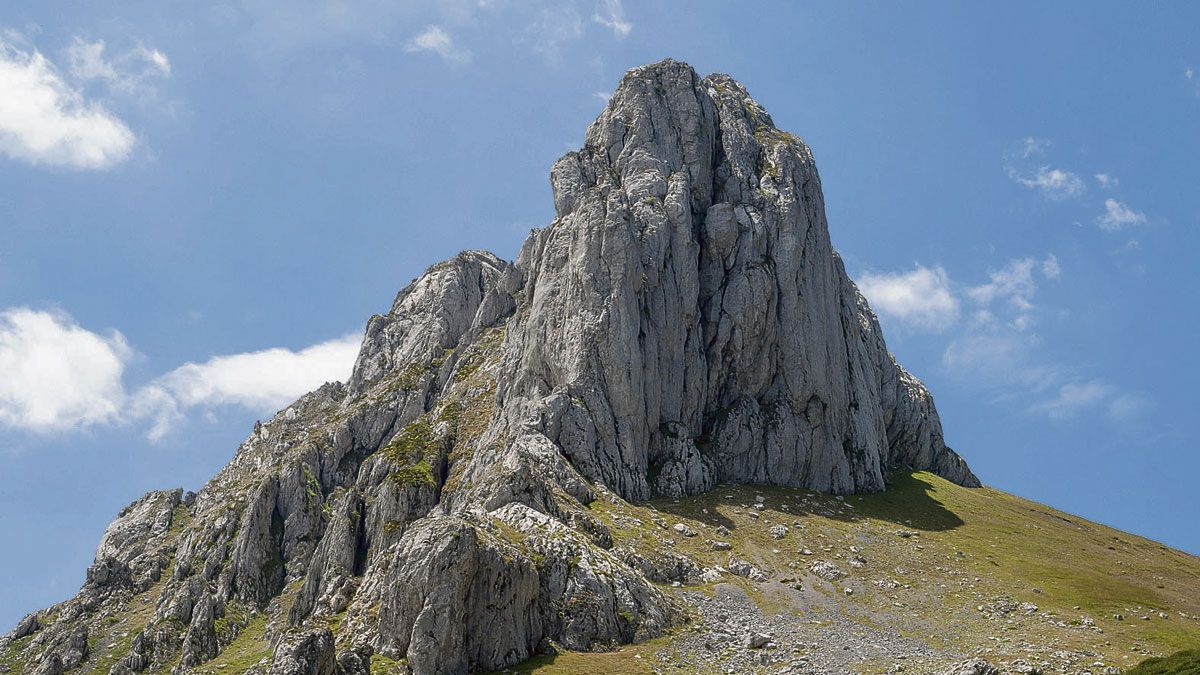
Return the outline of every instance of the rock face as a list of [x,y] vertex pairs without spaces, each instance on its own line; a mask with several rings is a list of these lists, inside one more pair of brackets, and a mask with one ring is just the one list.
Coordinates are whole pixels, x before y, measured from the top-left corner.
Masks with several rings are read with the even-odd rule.
[[[979,484],[964,462],[945,445],[932,397],[887,351],[878,323],[831,248],[819,177],[810,151],[798,138],[780,130],[741,85],[723,74],[701,78],[687,65],[669,60],[630,71],[576,152],[566,154],[551,170],[557,218],[527,239],[515,264],[483,252],[466,252],[433,267],[399,293],[389,313],[371,318],[350,381],[324,385],[255,429],[231,461],[199,494],[151,493],[128,508],[105,534],[80,596],[24,620],[0,645],[20,652],[30,667],[53,673],[107,658],[113,673],[188,668],[222,658],[231,643],[264,645],[255,673],[366,673],[372,660],[403,660],[415,673],[458,673],[507,667],[555,644],[573,650],[603,649],[656,635],[685,616],[675,600],[651,582],[698,583],[704,573],[687,558],[653,558],[614,548],[611,533],[586,507],[593,501],[696,494],[723,482],[786,485],[838,493],[884,490],[887,471],[900,467],[930,470],[966,486]],[[86,629],[151,596],[154,611],[114,653],[88,655]]]
[[830,245],[819,178],[810,150],[796,137],[779,130],[740,84],[721,74],[702,79],[686,64],[666,62],[631,71],[586,136],[584,148],[559,159],[552,171],[557,220],[528,238],[518,260],[526,306],[511,320],[499,400],[509,435],[540,434],[560,448],[584,476],[609,486],[628,499],[697,493],[723,481],[780,484],[837,492],[882,490],[887,468],[904,464],[933,469],[958,483],[976,482],[964,463],[944,446],[940,424],[927,390],[889,356],[874,316]]

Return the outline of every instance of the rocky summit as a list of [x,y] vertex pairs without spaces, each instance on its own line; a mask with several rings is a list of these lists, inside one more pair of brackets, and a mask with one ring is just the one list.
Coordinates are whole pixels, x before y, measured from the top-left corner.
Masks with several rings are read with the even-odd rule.
[[[629,71],[578,149],[557,160],[551,171],[556,218],[528,236],[515,263],[473,250],[435,265],[399,292],[388,313],[370,317],[350,380],[324,385],[253,429],[228,465],[197,493],[153,492],[127,507],[105,532],[78,596],[29,616],[0,641],[0,671],[131,673],[248,672],[267,674],[460,673],[505,669],[542,654],[609,651],[711,623],[712,611],[728,620],[749,597],[741,584],[780,583],[780,567],[749,555],[734,522],[709,522],[716,509],[667,516],[649,504],[697,504],[731,490],[768,490],[771,498],[745,496],[737,518],[762,518],[766,549],[788,545],[804,574],[832,587],[834,601],[865,590],[848,579],[868,559],[829,553],[818,539],[801,546],[793,519],[779,513],[775,489],[810,495],[835,513],[853,502],[828,497],[886,491],[891,475],[924,471],[945,485],[980,486],[965,462],[947,446],[930,392],[889,355],[875,316],[831,247],[819,176],[811,152],[799,138],[780,129],[740,83],[724,75],[699,76],[689,65],[669,60]],[[731,637],[738,653],[766,653],[785,640],[772,622],[746,619]],[[921,654],[911,638],[894,637],[899,649]],[[920,546],[908,537],[887,536],[890,546]],[[755,658],[728,667],[751,669],[770,662]],[[635,524],[654,536],[630,539]]]

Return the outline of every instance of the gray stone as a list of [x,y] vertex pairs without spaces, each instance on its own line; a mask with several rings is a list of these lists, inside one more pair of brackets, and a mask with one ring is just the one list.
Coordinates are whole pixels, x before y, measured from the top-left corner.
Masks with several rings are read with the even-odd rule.
[[294,634],[286,635],[277,647],[271,664],[268,670],[268,675],[335,675],[337,662],[335,658],[334,637],[328,627]]
[[814,574],[829,581],[833,581],[844,577],[846,574],[830,561],[824,560],[816,560],[810,567],[810,571]]
[[981,658],[973,658],[941,671],[938,675],[999,675],[1000,671],[985,660]]
[[693,537],[697,535],[696,531],[684,523],[676,523],[672,529],[676,532],[687,537]]
[[761,633],[755,633],[746,637],[744,643],[746,648],[751,649],[759,649],[767,646],[771,641],[771,637]]

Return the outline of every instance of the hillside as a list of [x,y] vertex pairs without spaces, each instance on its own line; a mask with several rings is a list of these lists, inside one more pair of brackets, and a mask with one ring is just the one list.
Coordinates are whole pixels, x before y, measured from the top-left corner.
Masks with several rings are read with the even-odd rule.
[[[732,569],[741,559],[769,577],[759,582],[727,572],[714,580],[676,591],[700,609],[689,624],[665,638],[608,654],[566,654],[534,660],[513,671],[542,673],[775,672],[787,664],[803,672],[883,673],[900,663],[907,674],[932,672],[979,654],[1006,672],[1104,672],[1107,667],[1129,668],[1150,656],[1161,656],[1200,644],[1200,558],[991,488],[966,489],[928,473],[896,473],[884,493],[839,498],[801,490],[724,485],[707,495],[635,506],[606,498],[596,506],[623,544],[649,557],[684,554],[704,567]],[[655,525],[656,518],[687,525],[698,534],[687,538]],[[755,632],[767,635],[777,647],[747,650],[743,640]],[[776,540],[770,533],[772,525],[786,525],[787,534]],[[731,551],[713,551],[713,541],[733,544]],[[753,507],[761,495],[764,509]]]

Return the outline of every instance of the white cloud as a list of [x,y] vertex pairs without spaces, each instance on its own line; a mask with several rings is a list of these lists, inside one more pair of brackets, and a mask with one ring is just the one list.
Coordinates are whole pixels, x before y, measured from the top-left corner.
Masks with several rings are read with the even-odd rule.
[[1125,422],[1139,417],[1153,406],[1152,401],[1145,395],[1138,393],[1115,394],[1106,405],[1109,418],[1118,422]]
[[154,94],[153,80],[168,77],[171,73],[171,64],[166,55],[157,49],[148,48],[140,44],[126,51],[110,57],[106,52],[106,43],[102,40],[89,42],[77,36],[65,52],[70,74],[80,82],[102,81],[112,89],[121,93],[144,97]]
[[969,288],[966,292],[974,300],[984,306],[998,300],[1004,300],[1021,314],[1014,319],[1018,327],[1026,327],[1030,321],[1029,312],[1034,309],[1032,298],[1038,288],[1034,273],[1036,268],[1046,279],[1055,279],[1061,275],[1061,267],[1056,256],[1050,253],[1044,260],[1039,261],[1031,257],[1010,260],[1002,269],[989,273],[989,282]]
[[1104,379],[1083,377],[1047,352],[1036,320],[1048,313],[1032,301],[1044,280],[1059,279],[1064,274],[1061,264],[1053,253],[1042,258],[1028,257],[1012,259],[998,269],[989,272],[987,282],[971,286],[955,285],[941,267],[929,268],[918,265],[910,272],[890,274],[863,274],[857,283],[879,315],[908,326],[950,333],[942,354],[942,366],[949,375],[973,384],[994,395],[996,400],[1019,401],[1025,412],[1060,420],[1086,412],[1099,413],[1117,425],[1131,421],[1152,405],[1142,394],[1127,392]]
[[1070,382],[1060,385],[1056,396],[1050,399],[1031,406],[1031,412],[1041,413],[1055,419],[1062,419],[1074,416],[1084,410],[1095,407],[1112,398],[1117,392],[1116,388],[1109,384],[1100,380]]
[[911,272],[888,274],[865,273],[856,282],[871,306],[876,311],[912,327],[936,330],[941,330],[956,320],[959,314],[959,304],[952,291],[950,281],[944,269],[940,267],[931,268],[918,265]]
[[977,382],[986,388],[1011,395],[1014,388],[1027,396],[1042,391],[1059,378],[1059,368],[1037,361],[1036,354],[1041,342],[1037,335],[1015,329],[1011,326],[996,321],[989,315],[976,315],[976,320],[961,334],[948,343],[943,353],[942,364],[947,371],[960,378]]
[[1080,196],[1087,192],[1086,183],[1078,176],[1071,172],[1046,166],[1041,166],[1031,175],[1023,175],[1010,167],[1009,175],[1016,182],[1029,188],[1037,190],[1047,199],[1061,200]]
[[1119,179],[1106,173],[1096,173],[1094,177],[1098,184],[1105,189],[1109,189],[1119,185]]
[[593,17],[593,21],[611,30],[617,38],[623,38],[629,34],[633,28],[632,24],[625,19],[624,11],[621,0],[601,0],[598,4],[598,8]]
[[105,336],[82,329],[66,314],[13,307],[0,313],[0,410],[0,425],[35,433],[77,430],[118,420],[125,401],[122,374],[132,352],[121,334],[115,331]]
[[549,64],[553,65],[561,61],[561,50],[564,45],[579,38],[583,33],[583,22],[572,5],[562,5],[560,6],[543,8],[534,22],[528,26],[520,40],[527,44]]
[[408,41],[405,46],[406,52],[427,52],[436,54],[448,63],[462,65],[470,62],[472,57],[469,51],[457,45],[451,35],[439,26],[431,25]]
[[105,41],[87,42],[77,36],[71,46],[66,49],[66,53],[70,71],[73,76],[82,81],[97,80],[117,80],[118,76],[115,67],[104,57]]
[[1001,269],[989,272],[987,283],[968,287],[963,293],[978,305],[965,329],[948,344],[943,355],[943,366],[957,374],[972,377],[994,388],[1012,387],[1035,392],[1050,386],[1059,379],[1059,368],[1037,357],[1042,340],[1034,329],[1039,311],[1032,300],[1038,288],[1039,278],[1056,279],[1063,274],[1056,255],[1049,254],[1041,260],[1031,257],[1010,260]]
[[1041,266],[1042,272],[1045,277],[1049,279],[1057,279],[1061,274],[1061,267],[1056,256],[1054,254],[1050,254],[1042,261]]
[[379,45],[394,43],[397,30],[410,30],[421,25],[436,24],[443,27],[470,24],[479,10],[492,10],[491,4],[503,5],[509,3],[491,3],[468,0],[227,0],[220,3],[211,3],[210,17],[222,30],[244,32],[245,44],[254,54],[276,57],[295,51],[368,43]]
[[203,363],[187,363],[159,378],[152,384],[169,394],[181,407],[235,405],[263,413],[275,412],[304,393],[326,382],[342,381],[348,378],[361,342],[358,336],[350,335],[311,346],[297,351],[281,348],[274,348],[261,351],[214,357]]
[[127,406],[129,417],[150,422],[147,436],[152,442],[162,439],[185,418],[187,409],[200,408],[211,420],[213,409],[222,406],[236,406],[264,415],[269,415],[326,382],[343,381],[349,376],[361,342],[360,337],[349,335],[295,351],[283,348],[274,348],[253,352],[213,357],[203,363],[186,363],[138,389]]
[[1097,218],[1098,226],[1107,231],[1116,231],[1132,225],[1140,225],[1145,223],[1147,219],[1143,213],[1134,211],[1118,200],[1110,198],[1105,200],[1105,213]]
[[145,60],[148,64],[159,73],[163,75],[171,75],[171,65],[169,60],[165,54],[158,50],[139,46],[134,52]]
[[1044,154],[1046,148],[1049,146],[1050,142],[1045,139],[1039,139],[1031,136],[1023,139],[1022,143],[1021,158],[1025,159]]
[[87,100],[79,90],[68,85],[53,64],[36,50],[22,51],[0,38],[0,153],[14,159],[37,165],[63,166],[82,169],[104,169],[122,162],[129,156],[135,141],[134,132],[98,102]]
[[607,104],[611,100],[612,94],[608,92],[598,91],[593,92],[593,97],[605,104]]
[[1013,259],[999,270],[989,273],[990,282],[972,287],[967,291],[968,295],[981,304],[987,304],[999,298],[1007,298],[1019,309],[1025,310],[1031,307],[1029,299],[1037,288],[1032,271],[1036,262],[1033,258]]
[[0,407],[0,426],[31,433],[79,431],[96,425],[149,424],[147,435],[152,441],[162,438],[194,408],[208,412],[220,406],[236,406],[267,415],[326,382],[344,380],[349,376],[360,345],[358,336],[345,336],[295,351],[281,348],[214,357],[202,363],[187,363],[130,392],[124,382],[125,370],[134,353],[120,333],[113,330],[107,337],[80,327],[65,313],[13,308],[0,312]]
[[1139,393],[1124,392],[1111,383],[1098,379],[1069,381],[1058,387],[1057,394],[1052,398],[1034,405],[1030,408],[1031,412],[1044,414],[1054,419],[1065,419],[1073,417],[1090,410],[1101,410],[1109,420],[1118,423],[1125,423],[1135,420],[1152,406],[1150,399]]

